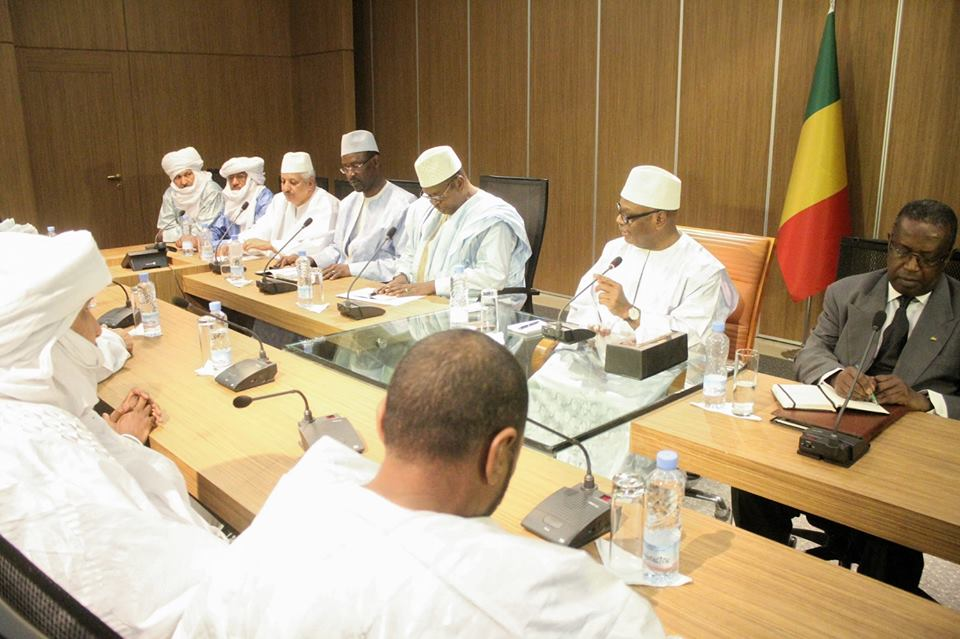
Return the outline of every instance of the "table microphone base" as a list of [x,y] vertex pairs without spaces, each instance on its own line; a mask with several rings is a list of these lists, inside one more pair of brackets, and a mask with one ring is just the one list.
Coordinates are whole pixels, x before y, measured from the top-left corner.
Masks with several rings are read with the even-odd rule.
[[350,422],[346,418],[335,415],[324,417],[310,421],[302,420],[298,426],[300,434],[300,444],[304,451],[322,437],[326,436],[338,441],[358,453],[364,453],[365,445],[362,439]]
[[261,293],[270,295],[296,291],[297,287],[296,284],[289,282],[271,278],[265,278],[256,281],[256,284]]
[[134,325],[134,317],[135,313],[133,308],[129,306],[122,306],[110,310],[101,315],[98,320],[98,323],[109,328],[127,328]]
[[850,466],[868,452],[871,444],[861,438],[841,432],[837,434],[837,439],[833,441],[834,431],[815,427],[809,427],[800,435],[798,454],[804,455],[846,467]]
[[277,363],[256,359],[247,359],[235,363],[218,374],[215,379],[218,383],[235,392],[242,391],[271,382],[275,379],[277,372]]
[[542,329],[542,333],[543,337],[555,340],[561,343],[570,344],[582,342],[592,338],[597,334],[594,331],[583,328],[569,328],[559,327],[555,324],[547,324]]
[[572,547],[581,547],[610,531],[610,497],[597,489],[588,489],[580,485],[559,489],[536,506],[521,522],[522,527],[540,537],[554,543]]
[[356,320],[361,320],[384,315],[386,311],[381,307],[361,305],[350,302],[338,303],[337,308],[341,315]]

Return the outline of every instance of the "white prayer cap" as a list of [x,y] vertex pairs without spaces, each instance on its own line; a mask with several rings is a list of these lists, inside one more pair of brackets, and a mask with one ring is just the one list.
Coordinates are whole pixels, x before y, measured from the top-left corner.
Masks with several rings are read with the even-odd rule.
[[681,180],[674,175],[660,167],[646,165],[633,167],[620,194],[622,198],[638,205],[666,211],[674,211],[680,208]]
[[259,157],[241,157],[232,157],[224,163],[219,170],[219,174],[224,178],[228,178],[233,175],[243,172],[247,173],[248,179],[258,184],[264,184],[265,180],[264,169],[264,160]]
[[371,132],[364,130],[356,130],[343,135],[341,141],[341,156],[362,152],[370,152],[379,153],[379,149],[375,139]]
[[415,160],[415,169],[422,188],[429,188],[441,183],[455,174],[463,167],[459,158],[450,146],[438,146],[426,150]]
[[305,152],[286,152],[283,157],[280,172],[284,174],[289,174],[293,173],[302,174],[314,174],[314,167],[309,153]]
[[175,151],[167,153],[162,159],[161,164],[164,171],[172,181],[178,175],[188,169],[195,171],[201,170],[203,166],[203,160],[195,148],[191,146]]

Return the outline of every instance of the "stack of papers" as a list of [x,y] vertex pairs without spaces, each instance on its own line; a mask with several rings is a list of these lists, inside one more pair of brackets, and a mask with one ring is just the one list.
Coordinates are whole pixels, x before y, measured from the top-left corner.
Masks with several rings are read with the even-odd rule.
[[[349,297],[350,301],[371,302],[379,305],[390,306],[400,306],[423,298],[425,296],[410,296],[398,297],[380,294],[376,294],[374,287],[366,287],[368,288],[356,289],[350,292]],[[347,293],[342,293],[337,296],[338,298],[347,299]]]

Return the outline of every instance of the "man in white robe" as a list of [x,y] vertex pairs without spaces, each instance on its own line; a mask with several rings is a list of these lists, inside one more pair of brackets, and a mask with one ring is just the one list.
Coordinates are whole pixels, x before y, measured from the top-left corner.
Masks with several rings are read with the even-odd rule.
[[663,637],[663,629],[648,603],[583,552],[502,531],[489,517],[504,496],[521,450],[527,405],[526,377],[508,350],[478,332],[460,330],[440,333],[418,342],[398,366],[378,415],[378,430],[386,448],[380,468],[337,443],[322,438],[278,484],[253,524],[236,540],[186,612],[176,634],[181,637],[417,637],[495,638],[500,637]]
[[[239,234],[245,252],[258,251],[265,253],[279,252],[282,248],[286,255],[296,255],[299,249],[304,249],[311,253],[320,251],[332,243],[340,201],[324,190],[317,187],[312,159],[307,152],[288,152],[283,157],[281,165],[281,193],[275,195],[263,216],[249,228]],[[284,245],[299,231],[308,218],[313,220],[284,250]],[[218,251],[223,254],[228,250],[227,244],[223,244]]]
[[182,224],[178,212],[183,211],[185,217],[194,225],[210,225],[224,209],[223,193],[208,171],[203,171],[203,160],[194,147],[186,147],[179,150],[168,153],[162,158],[161,165],[171,182],[163,195],[157,224],[158,236],[162,236],[163,241],[172,243],[179,239],[182,233]]
[[[591,292],[582,295],[572,303],[566,320],[570,323],[598,328],[603,335],[611,333],[616,337],[633,337],[639,344],[672,331],[687,332],[689,349],[700,352],[714,320],[725,320],[738,304],[739,296],[723,265],[700,244],[677,229],[676,218],[680,203],[681,182],[677,177],[659,167],[639,166],[632,169],[620,194],[617,219],[621,237],[607,243],[599,260],[582,278],[576,291],[596,282]],[[621,264],[604,275],[600,275],[616,257],[622,258]]]
[[523,221],[513,206],[501,199],[472,185],[463,171],[460,159],[448,145],[425,150],[414,163],[424,196],[408,208],[403,245],[395,276],[379,292],[394,295],[450,295],[450,280],[455,266],[462,265],[467,286],[473,295],[485,288],[524,287],[525,267],[531,251]]
[[[109,271],[89,232],[66,232],[53,238],[0,233],[0,533],[80,602],[125,637],[169,637],[195,586],[227,544],[220,534],[208,526],[190,506],[182,475],[171,461],[142,445],[159,416],[159,409],[145,392],[134,390],[114,413],[98,416],[93,411],[102,356],[95,343],[99,327],[89,308],[89,300],[110,282]],[[25,274],[22,265],[29,257],[37,267]]]

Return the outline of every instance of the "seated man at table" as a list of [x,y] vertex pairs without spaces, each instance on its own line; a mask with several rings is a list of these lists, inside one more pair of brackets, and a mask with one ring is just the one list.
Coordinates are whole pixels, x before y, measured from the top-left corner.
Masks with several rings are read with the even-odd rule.
[[425,150],[414,163],[424,196],[412,205],[407,213],[404,245],[395,275],[379,292],[394,295],[450,295],[450,280],[455,266],[462,265],[468,289],[474,293],[487,288],[524,287],[525,264],[532,253],[522,219],[512,205],[497,197],[472,185],[463,170],[460,159],[449,145]]
[[224,209],[223,193],[219,185],[213,181],[209,172],[203,170],[203,160],[194,147],[186,147],[179,150],[168,153],[162,158],[161,165],[171,181],[162,198],[162,202],[157,224],[158,234],[163,241],[172,243],[180,238],[182,230],[179,214],[181,210],[193,225],[211,224]]
[[273,197],[273,193],[265,184],[264,160],[259,157],[232,157],[221,166],[219,173],[227,181],[223,193],[225,204],[224,211],[211,225],[211,237],[214,242],[223,241],[233,233],[239,234],[251,226],[264,215]]
[[386,453],[380,468],[338,443],[322,438],[278,484],[250,528],[237,539],[215,572],[201,588],[179,626],[177,636],[388,637],[661,637],[664,633],[650,605],[583,552],[504,532],[489,519],[504,496],[521,452],[527,405],[526,381],[521,367],[507,350],[483,334],[463,330],[438,333],[417,343],[400,363],[378,412],[378,428]]
[[[112,414],[97,415],[92,409],[97,402],[96,386],[102,357],[95,343],[99,327],[88,306],[91,299],[111,281],[109,271],[88,231],[67,232],[52,238],[34,235],[15,237],[0,232],[0,533],[62,587],[123,636],[169,636],[193,590],[227,542],[207,525],[190,505],[182,475],[171,461],[143,445],[161,413],[148,394],[134,389]],[[35,260],[36,268],[24,272],[25,259]]]
[[[637,342],[643,342],[673,331],[687,332],[690,350],[700,350],[714,320],[724,321],[737,305],[739,296],[722,263],[695,240],[680,231],[676,225],[680,205],[681,181],[663,168],[652,166],[637,166],[632,169],[621,192],[617,207],[617,221],[621,236],[607,243],[599,260],[583,277],[577,287],[578,291],[596,282],[591,295],[584,294],[572,302],[567,319],[570,323],[599,328],[602,334],[635,338]],[[617,256],[622,259],[622,263],[605,275],[601,274]]]
[[[795,371],[799,381],[813,384],[826,380],[844,397],[857,376],[855,367],[872,338],[866,369],[854,388],[853,399],[868,399],[874,395],[880,404],[906,405],[910,410],[933,412],[952,419],[960,418],[960,283],[942,273],[954,247],[957,229],[957,218],[951,207],[932,199],[908,202],[898,214],[888,238],[887,269],[851,276],[832,284],[826,291],[823,309],[816,326],[795,360]],[[811,518],[812,523],[849,544],[852,562],[860,564],[858,571],[909,591],[918,592],[924,563],[922,553],[820,518]],[[791,518],[799,514],[797,510],[734,488],[732,497],[737,525],[774,540],[787,544],[791,528]],[[885,311],[886,317],[878,338],[874,338],[870,327],[877,311]]]

